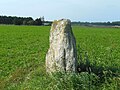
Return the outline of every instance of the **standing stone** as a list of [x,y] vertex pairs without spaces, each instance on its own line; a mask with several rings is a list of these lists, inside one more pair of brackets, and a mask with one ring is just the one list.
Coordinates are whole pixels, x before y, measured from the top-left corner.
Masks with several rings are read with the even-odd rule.
[[58,71],[67,72],[76,72],[77,64],[77,59],[76,44],[75,38],[72,31],[71,25],[71,21],[67,19],[61,19],[63,20],[59,20],[57,21],[55,20],[52,25],[50,32],[50,40],[49,38],[50,43],[50,47],[47,54],[46,55],[46,71],[49,73]]

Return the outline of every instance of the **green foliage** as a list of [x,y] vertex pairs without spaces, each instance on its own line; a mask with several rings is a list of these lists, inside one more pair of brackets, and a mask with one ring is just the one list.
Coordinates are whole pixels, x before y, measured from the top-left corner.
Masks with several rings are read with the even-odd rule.
[[53,81],[49,83],[48,86],[49,90],[53,90],[51,89],[56,90],[63,90],[61,89],[68,90],[83,90],[94,89],[95,87],[96,86],[92,85],[92,82],[96,81],[98,77],[96,75],[92,74],[88,74],[87,72],[84,72],[79,74],[71,73],[56,73],[51,76],[51,81]]
[[78,51],[78,58],[81,70],[79,71],[81,72],[76,74],[72,73],[73,74],[67,73],[61,73],[59,72],[52,75],[54,76],[47,75],[45,69],[45,56],[49,46],[49,38],[48,40],[50,27],[39,26],[0,26],[0,90],[81,90],[119,90],[120,88],[120,38],[120,29],[118,28],[103,28],[81,27],[73,27],[73,31],[75,35],[77,43],[77,46],[79,46]]

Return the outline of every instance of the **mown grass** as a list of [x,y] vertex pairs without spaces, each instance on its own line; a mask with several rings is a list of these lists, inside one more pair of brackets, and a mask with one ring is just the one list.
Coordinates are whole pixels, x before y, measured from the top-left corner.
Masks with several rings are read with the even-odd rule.
[[58,73],[51,76],[47,75],[45,71],[45,56],[49,46],[49,33],[50,27],[46,27],[42,26],[39,27],[35,26],[0,26],[0,90],[53,90],[73,90],[71,89],[77,90],[81,89],[82,90],[119,90],[120,88],[120,34],[120,28],[104,28],[82,27],[78,27],[80,26],[73,27],[73,31],[75,35],[77,43],[78,53],[79,67],[77,68],[81,68],[77,74],[62,73]]

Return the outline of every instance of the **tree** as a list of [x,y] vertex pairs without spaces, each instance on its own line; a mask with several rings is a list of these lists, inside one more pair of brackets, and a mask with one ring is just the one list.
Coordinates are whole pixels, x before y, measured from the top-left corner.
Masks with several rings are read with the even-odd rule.
[[31,20],[27,22],[27,25],[34,25],[35,24],[34,20]]
[[35,25],[42,25],[42,21],[41,18],[37,18],[35,21]]
[[13,20],[13,24],[18,25],[22,25],[23,22],[22,21],[20,18],[16,18]]

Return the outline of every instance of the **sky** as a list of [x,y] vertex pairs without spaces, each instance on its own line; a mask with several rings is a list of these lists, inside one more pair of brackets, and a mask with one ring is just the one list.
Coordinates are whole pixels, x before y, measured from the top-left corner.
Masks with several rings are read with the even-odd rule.
[[82,21],[86,22],[87,21],[92,22],[109,21],[116,21],[120,20],[120,0],[0,0],[0,15],[15,16],[29,17],[38,18],[41,16],[44,16],[45,18],[45,20],[55,20],[65,18],[69,19],[73,21]]

